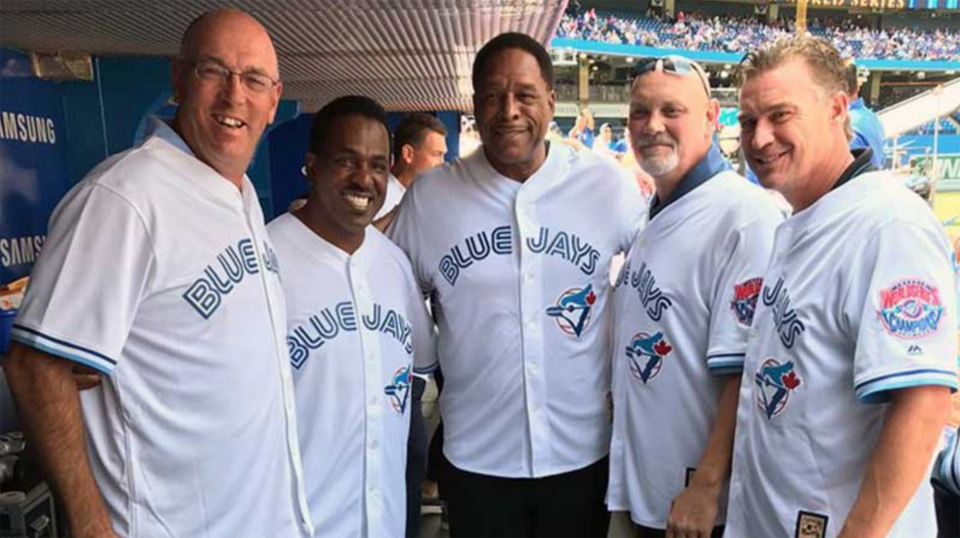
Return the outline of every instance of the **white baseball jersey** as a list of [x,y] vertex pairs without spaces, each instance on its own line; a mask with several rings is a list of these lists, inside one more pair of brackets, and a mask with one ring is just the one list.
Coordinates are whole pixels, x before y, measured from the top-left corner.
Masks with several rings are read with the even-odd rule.
[[[869,172],[856,175],[780,225],[752,327],[741,387],[726,536],[731,538],[765,536],[837,536],[858,494],[868,461],[878,442],[891,390],[930,385],[957,388],[955,298],[949,242],[928,206],[889,172]],[[935,536],[937,531],[931,486],[925,479],[891,530],[889,537]],[[869,163],[862,153],[844,176]]]
[[[749,329],[772,247],[775,227],[784,219],[767,193],[729,169],[716,147],[681,182],[671,200],[656,213],[635,240],[618,279],[614,296],[616,328],[613,352],[614,426],[607,502],[612,510],[629,510],[633,521],[646,527],[665,528],[672,500],[682,491],[703,454],[712,429],[724,376],[741,372]],[[723,524],[725,511],[721,505],[716,524]]]
[[397,219],[389,231],[393,240],[408,254],[421,288],[435,295],[439,330],[439,357],[445,381],[440,403],[445,429],[444,453],[454,466],[470,472],[506,477],[541,477],[584,468],[605,456],[609,448],[609,269],[611,256],[628,248],[641,223],[646,204],[636,183],[612,162],[587,152],[575,153],[563,144],[552,144],[543,166],[523,184],[496,173],[482,151],[422,175],[405,194]]
[[402,199],[406,191],[406,187],[391,173],[388,177],[385,187],[386,191],[383,205],[376,215],[375,220],[383,217],[396,207]]
[[405,255],[375,228],[368,226],[363,244],[352,256],[325,240],[288,212],[267,227],[283,268],[283,284],[287,299],[289,330],[287,339],[294,376],[307,495],[317,536],[356,537],[403,537],[406,523],[406,457],[414,362],[418,371],[429,371],[437,364],[432,324]]
[[51,218],[50,231],[12,335],[17,341],[105,373],[101,387],[80,393],[92,471],[120,536],[227,536],[234,537],[299,536],[298,519],[310,526],[302,490],[291,372],[285,342],[286,316],[276,257],[269,242],[254,187],[245,177],[242,191],[195,157],[171,128],[159,123],[157,131],[140,146],[105,161],[65,196]]

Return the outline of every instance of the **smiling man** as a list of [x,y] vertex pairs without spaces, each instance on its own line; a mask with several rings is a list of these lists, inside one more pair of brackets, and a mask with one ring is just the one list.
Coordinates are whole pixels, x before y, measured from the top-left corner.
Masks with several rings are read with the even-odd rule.
[[389,235],[408,254],[421,288],[434,297],[439,328],[439,358],[445,381],[440,403],[444,427],[444,454],[452,465],[441,485],[448,503],[452,536],[606,536],[608,517],[604,504],[610,431],[609,402],[609,274],[611,257],[627,249],[639,228],[645,204],[636,183],[612,161],[543,141],[555,107],[552,65],[544,48],[529,36],[512,33],[496,36],[479,51],[473,67],[474,109],[483,147],[467,158],[425,173],[406,194]]
[[657,188],[646,225],[635,240],[616,283],[614,297],[616,329],[613,352],[614,426],[608,505],[613,510],[628,510],[640,536],[705,537],[722,534],[741,369],[751,323],[775,229],[783,218],[764,191],[733,172],[712,140],[720,105],[710,97],[706,75],[699,65],[679,55],[648,59],[638,64],[632,90],[628,123],[637,163],[653,177]]
[[764,536],[854,537],[861,538],[936,536],[937,528],[929,477],[934,451],[950,408],[950,392],[957,389],[956,352],[956,306],[949,240],[928,206],[890,173],[871,169],[871,150],[848,150],[848,104],[843,59],[827,41],[807,36],[783,38],[747,55],[741,65],[743,81],[740,99],[741,143],[750,165],[764,186],[780,191],[795,211],[777,230],[771,262],[767,270],[744,363],[726,533],[729,538]]
[[[248,14],[229,10],[208,13],[189,25],[173,67],[174,96],[180,105],[172,125],[157,123],[151,136],[140,146],[104,162],[68,193],[51,218],[50,233],[12,333],[17,343],[4,365],[27,434],[62,501],[71,536],[97,537],[212,536],[300,536],[298,521],[311,532],[302,490],[291,375],[285,340],[286,317],[276,258],[266,232],[256,193],[245,172],[265,127],[273,121],[281,92],[275,52],[266,30]],[[103,373],[103,384],[78,396],[70,366],[78,363]]]
[[350,95],[327,104],[314,118],[306,168],[310,186],[305,207],[279,217],[267,227],[283,265],[289,324],[288,345],[294,373],[307,494],[317,536],[352,538],[404,536],[406,521],[406,489],[407,439],[410,426],[413,370],[427,374],[436,362],[432,323],[405,255],[370,224],[383,203],[389,166],[390,142],[384,109],[368,98]]

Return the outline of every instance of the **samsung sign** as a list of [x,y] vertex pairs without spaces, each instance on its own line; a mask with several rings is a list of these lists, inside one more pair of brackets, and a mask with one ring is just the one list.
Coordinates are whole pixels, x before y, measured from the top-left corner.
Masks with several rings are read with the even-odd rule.
[[70,187],[68,172],[66,146],[67,139],[62,97],[56,84],[30,76],[29,58],[21,53],[0,48],[0,63],[4,68],[0,73],[0,92],[3,98],[0,104],[0,285],[29,274],[41,251],[46,238],[49,218],[56,205]]
[[36,116],[27,114],[4,111],[0,111],[0,139],[15,140],[23,142],[48,144],[52,145],[56,143],[56,132],[54,120],[48,117]]

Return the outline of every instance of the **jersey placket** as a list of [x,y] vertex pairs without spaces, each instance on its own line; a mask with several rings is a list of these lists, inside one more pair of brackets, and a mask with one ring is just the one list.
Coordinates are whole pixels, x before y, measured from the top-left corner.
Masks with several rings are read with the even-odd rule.
[[249,190],[241,194],[242,200],[242,210],[247,228],[250,234],[260,268],[258,274],[269,312],[276,345],[276,357],[281,379],[281,391],[284,403],[284,415],[287,434],[286,438],[295,482],[295,491],[300,514],[301,525],[305,531],[312,535],[314,530],[304,486],[302,459],[297,431],[292,377],[286,340],[287,331],[285,317],[279,313],[285,312],[286,306],[283,300],[283,293],[278,277],[272,285],[266,263],[266,255],[262,247],[266,244],[267,236],[265,228],[262,235],[258,234],[258,230],[251,220],[251,205],[257,199],[248,192],[254,188],[248,181],[244,187]]
[[348,265],[349,278],[357,319],[357,334],[359,339],[364,391],[365,424],[364,433],[364,503],[365,525],[368,535],[373,536],[383,535],[385,531],[382,527],[384,512],[382,474],[383,410],[384,402],[379,340],[378,333],[367,329],[364,320],[364,315],[372,314],[374,308],[364,263],[356,258],[363,254],[359,250],[351,259]]
[[523,375],[526,403],[526,414],[529,423],[531,471],[533,477],[538,477],[550,462],[550,430],[547,403],[547,387],[544,368],[543,289],[544,278],[543,271],[544,258],[531,251],[527,244],[528,239],[539,236],[539,225],[534,207],[534,201],[537,194],[535,186],[528,182],[518,191],[515,209],[518,229],[519,275]]

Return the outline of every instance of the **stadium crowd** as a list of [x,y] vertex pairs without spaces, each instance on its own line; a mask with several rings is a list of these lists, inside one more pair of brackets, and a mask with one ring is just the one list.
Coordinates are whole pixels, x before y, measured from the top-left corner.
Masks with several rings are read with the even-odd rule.
[[[772,24],[765,24],[751,17],[719,16],[679,12],[674,19],[662,18],[651,12],[646,14],[607,13],[581,9],[568,11],[562,20],[556,36],[609,43],[695,50],[739,53],[751,50],[782,35],[795,33],[794,21],[779,20]],[[926,31],[905,28],[879,29],[864,28],[852,20],[831,20],[812,19],[808,27],[811,33],[828,39],[844,56],[866,59],[913,60],[945,60],[960,61],[960,32],[941,29]]]

